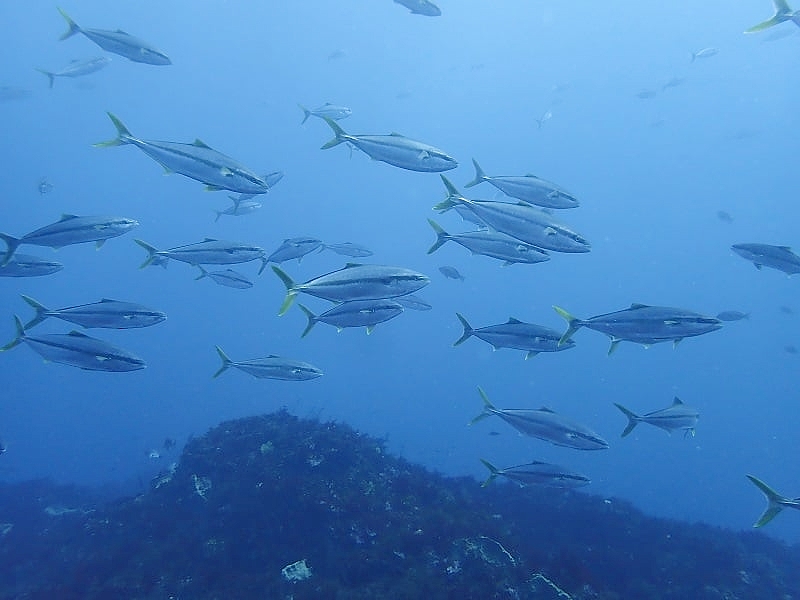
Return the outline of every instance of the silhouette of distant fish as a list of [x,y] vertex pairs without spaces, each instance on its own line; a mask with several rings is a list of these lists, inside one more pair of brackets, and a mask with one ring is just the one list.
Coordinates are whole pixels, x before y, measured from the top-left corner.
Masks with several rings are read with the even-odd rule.
[[441,16],[441,11],[439,7],[430,0],[394,0],[394,2],[408,8],[412,14],[416,14],[426,16]]

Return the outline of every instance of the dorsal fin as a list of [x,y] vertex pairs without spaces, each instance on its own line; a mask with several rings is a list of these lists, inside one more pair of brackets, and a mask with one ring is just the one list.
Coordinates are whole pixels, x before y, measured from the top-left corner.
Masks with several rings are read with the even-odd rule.
[[539,408],[540,413],[541,412],[544,412],[552,414],[554,414],[557,412],[553,410],[546,406],[543,406]]
[[513,317],[509,317],[507,324],[519,324],[523,323],[523,322]]
[[201,140],[198,138],[196,138],[192,145],[198,147],[209,149],[211,149],[211,147],[206,144]]
[[346,269],[363,266],[363,264],[361,263],[356,263],[348,262],[344,267],[344,269]]
[[79,218],[78,215],[64,213],[59,220],[59,222],[67,221],[73,219]]
[[682,404],[684,404],[676,395],[673,400],[673,402],[672,406],[684,405]]
[[630,309],[636,309],[649,308],[649,305],[647,305],[639,303],[633,303],[630,305]]
[[203,242],[214,242],[218,241],[218,240],[214,238],[210,238],[206,237],[207,238],[204,238]]
[[67,335],[71,336],[72,337],[89,338],[90,336],[76,330],[72,330],[74,331],[70,331]]

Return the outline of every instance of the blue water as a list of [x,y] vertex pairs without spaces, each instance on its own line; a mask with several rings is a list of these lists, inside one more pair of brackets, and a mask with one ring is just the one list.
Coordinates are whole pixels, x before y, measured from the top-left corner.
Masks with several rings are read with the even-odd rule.
[[[629,499],[650,514],[747,529],[763,510],[763,497],[743,476],[752,472],[789,496],[800,494],[797,466],[798,357],[784,347],[800,344],[798,282],[775,270],[757,270],[729,250],[737,241],[790,245],[797,240],[796,170],[799,89],[791,76],[800,34],[768,42],[769,32],[747,36],[740,32],[772,14],[770,2],[680,1],[656,8],[620,0],[595,3],[441,0],[441,18],[416,17],[389,0],[246,3],[143,2],[119,4],[88,0],[63,6],[82,27],[126,30],[167,52],[174,65],[156,68],[115,56],[107,69],[80,79],[58,78],[52,91],[34,67],[57,70],[71,61],[104,54],[82,35],[58,42],[64,22],[51,2],[1,3],[0,85],[32,91],[28,98],[1,102],[3,175],[0,179],[0,230],[17,236],[57,220],[62,213],[135,217],[142,225],[98,250],[87,244],[57,251],[26,246],[21,251],[62,261],[66,269],[46,278],[0,280],[0,336],[14,338],[13,314],[30,319],[22,292],[54,308],[113,298],[154,306],[170,315],[166,322],[148,329],[88,332],[145,357],[146,371],[109,375],[46,363],[25,346],[0,355],[0,437],[9,449],[0,459],[0,476],[10,481],[49,476],[60,481],[138,488],[176,457],[183,441],[226,419],[286,408],[294,414],[342,421],[388,440],[390,449],[443,473],[486,477],[479,457],[503,467],[538,459],[563,464],[592,477],[587,493]],[[490,174],[537,174],[574,192],[582,206],[557,215],[593,243],[589,255],[554,255],[549,263],[506,267],[449,243],[431,256],[425,254],[435,237],[425,220],[445,194],[438,175],[399,170],[342,147],[319,150],[332,136],[324,122],[311,118],[303,127],[298,102],[314,107],[327,101],[352,107],[353,115],[339,124],[348,132],[378,134],[396,131],[442,148],[461,162],[448,176],[460,187],[472,178],[471,156]],[[429,312],[409,311],[367,335],[320,325],[300,340],[306,320],[297,308],[278,318],[285,288],[269,269],[257,277],[257,262],[235,268],[252,276],[257,285],[242,292],[195,279],[196,270],[180,263],[139,270],[145,255],[133,237],[164,249],[213,237],[256,243],[269,251],[296,235],[363,244],[376,252],[371,261],[421,270],[433,280],[420,294],[435,307]],[[586,329],[575,334],[576,349],[524,360],[522,352],[492,349],[476,339],[451,347],[461,333],[456,310],[476,327],[503,322],[510,316],[562,330],[564,322],[551,308],[555,303],[582,317],[624,308],[632,302],[677,306],[711,315],[733,308],[753,315],[709,335],[645,349],[624,343],[608,358],[606,337]],[[91,145],[116,135],[104,111],[113,111],[141,138],[192,142],[196,137],[261,173],[282,170],[286,175],[252,216],[213,218],[229,204],[225,192],[204,192],[202,184],[178,175],[164,176],[160,167],[132,146],[98,150]],[[499,407],[549,407],[591,426],[612,443],[608,451],[582,453],[520,436],[499,420],[466,425],[480,410],[479,384]],[[215,344],[236,360],[278,354],[315,363],[326,375],[309,383],[257,380],[235,370],[211,379],[219,364]],[[702,414],[694,438],[642,426],[622,440],[625,419],[612,402],[643,412],[667,406],[676,394]],[[327,251],[284,266],[298,282],[341,267],[347,259]],[[764,530],[773,536],[800,542],[800,514],[787,510]],[[449,232],[468,231],[454,212],[436,218]],[[467,281],[447,280],[437,271],[440,265],[456,266]],[[35,332],[68,332],[70,324],[51,319]],[[468,197],[495,199],[495,189],[483,182]],[[690,62],[692,51],[715,46],[719,54]],[[148,457],[168,437],[179,447]],[[36,188],[43,176],[54,186],[47,195]],[[552,116],[540,129],[535,121],[550,109]],[[304,298],[320,312],[328,303]],[[686,81],[662,91],[673,76]],[[655,98],[636,97],[651,88]]]

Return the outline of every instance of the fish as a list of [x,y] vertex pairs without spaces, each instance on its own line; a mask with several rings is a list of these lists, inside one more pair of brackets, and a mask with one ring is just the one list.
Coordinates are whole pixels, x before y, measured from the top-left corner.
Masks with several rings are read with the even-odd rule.
[[343,302],[319,315],[315,314],[302,304],[297,304],[305,314],[308,320],[307,326],[300,337],[305,337],[311,330],[317,322],[323,322],[335,326],[338,332],[345,328],[365,327],[367,334],[371,334],[377,324],[385,322],[401,314],[404,310],[402,305],[392,299],[379,299],[375,300],[359,300]]
[[437,236],[437,240],[428,251],[428,255],[434,252],[448,241],[452,241],[464,247],[474,254],[498,259],[503,261],[503,266],[519,263],[533,264],[547,261],[551,259],[548,253],[534,246],[515,239],[505,234],[493,231],[484,230],[468,232],[459,234],[449,234],[434,221],[428,218],[428,222],[434,230]]
[[673,88],[682,85],[686,81],[686,77],[672,77],[667,81],[663,84],[661,90],[664,91],[670,88]]
[[372,300],[399,297],[417,291],[428,284],[430,280],[426,275],[401,267],[349,263],[343,268],[320,276],[300,284],[295,283],[287,274],[278,267],[273,265],[272,269],[285,285],[287,294],[278,314],[283,315],[289,309],[298,293],[304,293],[335,302],[342,302],[356,300]]
[[267,263],[264,249],[259,247],[237,242],[207,238],[203,241],[166,250],[159,250],[153,246],[139,239],[133,240],[148,252],[148,256],[139,268],[143,268],[158,263],[164,259],[172,259],[195,266],[203,264],[238,264],[258,260],[263,263],[258,273],[262,272]]
[[716,214],[718,219],[721,221],[728,223],[732,223],[733,221],[733,217],[728,212],[723,210],[719,210]]
[[98,249],[109,239],[122,235],[139,224],[136,220],[124,217],[106,216],[80,216],[69,214],[64,214],[59,221],[38,229],[19,238],[14,237],[4,233],[0,233],[0,238],[7,244],[7,250],[0,266],[8,264],[19,245],[25,244],[49,247],[56,249],[69,245],[91,242],[95,242]]
[[590,483],[590,479],[586,476],[554,464],[537,461],[521,465],[498,469],[484,459],[479,459],[491,473],[481,487],[486,487],[499,476],[505,477],[517,483],[521,486],[532,485],[540,485],[561,488],[572,488],[584,486]]
[[250,359],[242,361],[232,361],[220,347],[215,346],[222,363],[221,367],[214,373],[213,378],[216,378],[231,367],[236,368],[256,378],[263,379],[275,379],[291,381],[301,381],[314,379],[323,375],[323,371],[308,363],[273,355],[262,358]]
[[12,86],[0,86],[0,102],[7,102],[25,100],[29,98],[33,95],[31,90]]
[[758,528],[767,524],[785,508],[800,509],[800,497],[796,498],[789,498],[781,495],[757,477],[748,474],[746,476],[764,495],[768,503],[767,507],[757,521],[753,525],[754,528]]
[[126,350],[122,349],[102,340],[88,336],[78,331],[73,331],[67,334],[48,334],[34,337],[27,335],[19,317],[14,316],[17,334],[16,338],[1,348],[0,352],[7,351],[24,342],[47,361],[73,366],[85,370],[115,372],[125,372],[143,369],[147,365],[142,359]]
[[328,149],[343,143],[348,143],[362,151],[374,160],[380,161],[403,169],[420,172],[440,172],[456,168],[458,164],[456,160],[448,155],[443,151],[430,145],[411,139],[397,133],[393,133],[389,135],[351,135],[344,131],[336,122],[329,118],[323,118],[334,132],[335,137],[320,148]]
[[760,243],[739,243],[731,246],[731,249],[737,254],[747,260],[752,262],[756,268],[760,270],[764,266],[778,270],[783,272],[790,276],[794,274],[800,273],[800,256],[794,253],[789,246],[779,246]]
[[784,22],[791,21],[800,28],[800,11],[795,11],[791,8],[786,0],[773,0],[773,4],[775,12],[771,18],[765,21],[751,27],[744,31],[744,33],[753,33],[762,31]]
[[412,14],[416,14],[426,16],[441,16],[441,9],[435,4],[429,0],[394,0],[394,2],[408,8]]
[[717,314],[716,318],[722,321],[736,321],[745,319],[749,319],[750,313],[745,313],[740,311],[732,310],[724,311]]
[[657,91],[649,89],[644,89],[636,93],[636,97],[643,100],[655,98],[657,94]]
[[427,311],[433,308],[429,303],[413,294],[408,294],[403,296],[394,298],[394,300],[405,308],[420,311]]
[[620,437],[627,437],[639,423],[646,423],[662,429],[670,433],[675,430],[683,430],[685,435],[695,436],[695,429],[699,416],[697,411],[684,403],[676,396],[669,407],[650,412],[640,416],[634,413],[620,404],[613,403],[628,419],[628,423]]
[[709,58],[714,56],[720,52],[718,48],[711,47],[707,47],[691,53],[691,62],[695,62],[696,59],[701,58]]
[[50,275],[63,269],[64,265],[61,263],[44,259],[34,256],[16,253],[6,264],[0,266],[0,277],[33,277]]
[[579,207],[579,201],[573,195],[557,185],[533,175],[517,176],[487,176],[475,159],[471,159],[475,169],[475,178],[464,186],[469,188],[477,185],[484,181],[489,183],[507,195],[526,203],[547,208],[563,209]]
[[171,61],[167,55],[150,44],[119,29],[115,31],[98,29],[85,29],[78,26],[60,6],[58,10],[67,22],[68,30],[58,39],[62,41],[74,35],[80,33],[106,51],[125,57],[134,62],[160,66],[172,65]]
[[111,63],[111,59],[107,57],[97,57],[84,61],[74,60],[67,66],[56,72],[52,72],[42,69],[35,69],[49,78],[49,87],[53,88],[56,77],[70,77],[72,78],[84,76],[98,71],[104,68]]
[[321,252],[324,248],[323,242],[319,239],[308,237],[299,237],[295,238],[285,239],[281,245],[267,257],[267,262],[280,263],[290,260],[297,259],[299,263],[304,256],[315,251]]
[[303,111],[304,115],[301,125],[305,123],[309,117],[314,116],[321,119],[328,118],[337,121],[348,117],[352,114],[352,110],[349,107],[336,105],[326,102],[325,104],[313,109],[309,109],[298,103],[298,107]]
[[524,322],[512,317],[505,323],[473,329],[463,315],[455,313],[463,328],[463,334],[452,346],[457,346],[474,336],[490,344],[494,350],[502,348],[516,349],[526,351],[525,359],[531,358],[541,352],[557,352],[571,348],[576,344],[571,340],[567,339],[562,342],[560,333],[552,329],[538,325]]
[[100,302],[62,308],[53,310],[48,308],[29,296],[22,295],[23,300],[36,311],[34,318],[23,326],[26,331],[40,323],[49,317],[53,317],[79,325],[85,328],[99,328],[124,329],[148,327],[163,322],[167,317],[166,313],[138,304],[103,298]]
[[537,129],[541,129],[543,127],[544,123],[551,119],[553,115],[551,110],[547,110],[539,119],[535,119],[535,120],[537,124]]
[[232,216],[240,216],[252,213],[262,207],[262,202],[250,199],[243,199],[232,196],[228,197],[233,201],[233,205],[221,211],[214,211],[216,214],[215,222],[217,222],[221,216],[225,215]]
[[108,115],[117,130],[118,136],[111,140],[95,143],[94,147],[111,147],[130,144],[135,146],[162,166],[167,174],[175,172],[205,184],[208,191],[227,190],[242,193],[263,194],[269,191],[269,186],[266,181],[235,160],[217,151],[197,138],[192,144],[167,141],[144,140],[134,137],[123,123],[109,111]]
[[672,341],[675,347],[684,338],[697,336],[717,330],[723,326],[719,319],[683,309],[670,307],[652,306],[634,303],[629,308],[592,317],[584,320],[576,318],[561,307],[553,306],[554,310],[568,322],[568,328],[560,339],[567,342],[580,327],[586,327],[605,334],[612,339],[608,354],[612,354],[621,341],[628,341],[648,346],[661,342]]
[[244,275],[234,270],[230,269],[209,272],[201,265],[196,265],[202,273],[194,279],[197,280],[202,279],[207,277],[219,285],[239,289],[248,289],[253,287],[253,283]]
[[539,409],[498,409],[490,401],[483,389],[479,387],[478,390],[484,403],[484,410],[469,423],[470,426],[491,416],[498,416],[518,431],[524,435],[544,440],[556,445],[581,450],[595,450],[608,449],[608,442],[589,428],[560,415],[547,407],[543,407]]
[[434,210],[444,212],[458,206],[465,206],[471,209],[480,220],[494,230],[541,249],[567,253],[583,253],[591,251],[590,243],[581,236],[555,220],[547,213],[526,203],[512,203],[472,200],[463,197],[448,179],[442,175],[441,177],[448,191],[448,197],[442,202],[434,206]]
[[323,248],[326,250],[331,250],[337,254],[357,258],[363,258],[371,256],[374,254],[370,249],[358,244],[350,242],[341,242],[343,243],[323,244]]
[[37,183],[36,188],[40,195],[44,195],[50,193],[54,188],[53,184],[49,181],[47,177],[41,177]]
[[439,270],[446,278],[464,281],[465,277],[454,267],[446,265],[439,267]]

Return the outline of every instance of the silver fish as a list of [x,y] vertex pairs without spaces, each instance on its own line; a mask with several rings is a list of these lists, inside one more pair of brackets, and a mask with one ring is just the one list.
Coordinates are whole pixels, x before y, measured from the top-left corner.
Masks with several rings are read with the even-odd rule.
[[0,277],[33,277],[50,275],[63,269],[63,264],[29,255],[16,253],[6,264],[0,266]]
[[244,275],[234,270],[230,269],[215,271],[208,271],[201,265],[196,265],[202,273],[194,279],[198,280],[207,277],[219,285],[239,289],[248,289],[253,287],[253,283]]
[[351,242],[341,242],[343,243],[324,244],[324,249],[333,251],[337,254],[357,258],[365,258],[373,255],[372,251],[365,247]]
[[731,248],[734,252],[747,260],[752,262],[756,268],[760,270],[764,266],[778,270],[790,275],[800,273],[800,256],[794,253],[790,247],[786,246],[778,246],[760,243],[741,243],[734,244]]
[[736,321],[745,319],[749,319],[750,313],[745,313],[741,311],[731,310],[723,311],[717,314],[716,318],[722,321]]
[[530,485],[541,485],[560,488],[574,488],[590,484],[590,479],[586,476],[557,465],[538,461],[502,469],[498,469],[486,460],[481,459],[482,463],[489,469],[490,475],[481,487],[487,487],[497,476],[503,476],[517,483],[521,486]]
[[194,266],[202,264],[237,264],[249,262],[255,260],[261,260],[262,264],[259,274],[266,265],[265,251],[259,247],[236,242],[207,238],[203,241],[166,250],[160,250],[139,239],[133,240],[148,252],[148,257],[139,268],[144,268],[151,265],[164,258],[177,260]]
[[778,493],[764,482],[756,477],[748,474],[747,477],[751,482],[759,488],[766,498],[768,503],[767,507],[753,526],[756,528],[764,526],[768,523],[780,512],[785,508],[800,509],[800,497],[794,498],[788,498]]
[[59,39],[64,40],[76,34],[81,33],[106,51],[122,56],[136,62],[162,66],[171,64],[170,60],[166,54],[146,42],[131,35],[121,30],[116,31],[96,29],[85,29],[78,26],[67,14],[63,9],[57,8],[67,22],[68,29]]
[[323,251],[324,245],[322,241],[318,239],[309,237],[298,237],[284,240],[282,244],[267,257],[267,262],[281,263],[289,260],[296,259],[300,262],[304,256],[315,251]]
[[305,337],[317,322],[321,322],[335,326],[339,332],[345,328],[365,327],[368,335],[372,332],[377,324],[387,321],[401,314],[404,309],[402,305],[391,299],[379,299],[375,300],[359,300],[343,302],[319,315],[315,314],[302,304],[298,305],[304,312],[308,320],[307,326],[300,337]]
[[490,344],[494,350],[501,348],[516,349],[526,351],[525,360],[542,352],[557,352],[571,348],[575,345],[573,341],[568,339],[561,341],[561,335],[555,330],[535,324],[526,323],[512,317],[505,323],[473,329],[462,314],[455,313],[464,328],[462,336],[452,346],[457,346],[474,336]]
[[99,302],[51,310],[29,296],[22,295],[23,300],[31,306],[36,312],[35,317],[23,326],[25,330],[29,330],[49,317],[53,317],[79,325],[85,328],[101,328],[122,329],[148,327],[160,323],[166,319],[166,314],[160,311],[137,304],[102,298]]
[[454,267],[447,265],[439,267],[440,273],[447,278],[461,281],[465,281],[465,277]]
[[473,180],[464,185],[467,189],[486,181],[507,195],[526,203],[548,208],[562,209],[578,207],[580,202],[571,194],[557,185],[533,175],[517,176],[487,176],[475,159],[472,159],[476,174]]
[[257,378],[276,379],[294,381],[300,381],[313,379],[323,375],[322,371],[308,363],[285,358],[275,355],[270,355],[266,357],[241,361],[232,361],[219,346],[215,347],[222,362],[221,366],[212,377],[216,378],[230,367],[236,368]]
[[556,445],[582,450],[594,450],[607,449],[609,446],[606,440],[587,427],[560,415],[548,408],[544,407],[537,409],[498,409],[490,401],[483,389],[479,387],[478,390],[484,402],[484,411],[470,422],[471,425],[491,416],[496,415],[523,434],[550,442]]
[[96,216],[81,216],[65,214],[55,223],[45,226],[18,238],[0,232],[0,239],[4,240],[7,246],[7,251],[0,265],[6,265],[11,259],[19,245],[25,244],[49,247],[57,249],[65,246],[95,241],[98,248],[108,239],[122,235],[134,227],[138,226],[138,221],[122,217]]
[[309,117],[314,116],[323,119],[328,118],[336,121],[346,118],[352,114],[352,110],[348,107],[335,105],[327,102],[325,104],[313,109],[309,109],[298,103],[298,107],[303,111],[304,115],[301,125],[305,123]]
[[243,199],[231,196],[228,197],[234,202],[233,206],[221,211],[214,211],[216,214],[215,222],[217,222],[222,215],[235,216],[240,216],[252,213],[262,207],[262,203],[258,201],[249,199]]
[[709,58],[718,54],[719,50],[718,48],[711,47],[707,47],[691,53],[691,62],[693,62],[699,58]]
[[177,142],[142,140],[133,136],[123,123],[113,113],[107,113],[117,130],[118,136],[111,140],[94,144],[95,147],[109,147],[132,144],[161,165],[167,173],[175,172],[205,184],[208,191],[227,190],[242,193],[262,194],[269,191],[269,186],[266,181],[233,159],[213,149],[199,139],[190,144]]
[[84,61],[73,60],[69,65],[56,72],[52,72],[42,69],[36,70],[48,77],[50,88],[54,87],[55,77],[70,77],[72,78],[84,76],[98,71],[106,67],[112,60],[107,57],[99,57]]
[[743,33],[753,33],[761,31],[787,21],[791,21],[800,28],[800,11],[795,11],[791,8],[786,0],[773,0],[773,3],[775,12],[771,18],[748,29]]
[[406,137],[396,133],[388,135],[352,135],[347,133],[333,120],[326,118],[325,120],[334,132],[335,138],[323,145],[321,149],[328,149],[343,143],[348,143],[357,148],[375,160],[405,169],[420,172],[438,172],[450,170],[458,166],[457,161],[439,149],[429,145]]
[[456,234],[450,234],[443,229],[433,220],[427,219],[437,235],[437,240],[427,252],[431,254],[448,241],[452,241],[468,249],[474,254],[495,258],[504,261],[504,266],[516,263],[538,263],[547,261],[551,258],[548,253],[536,247],[498,232],[485,230]]
[[441,11],[439,7],[430,0],[393,0],[397,3],[409,9],[411,13],[426,16],[441,16]]
[[699,414],[696,410],[683,403],[679,398],[675,397],[672,403],[669,407],[641,415],[637,415],[620,404],[614,403],[617,408],[624,413],[629,422],[620,437],[626,437],[640,423],[646,423],[665,430],[670,433],[674,430],[683,430],[686,435],[690,434],[694,436]]
[[125,350],[98,339],[86,335],[77,331],[73,331],[67,334],[49,334],[34,337],[27,335],[19,318],[15,316],[17,336],[13,341],[0,348],[0,352],[8,350],[24,342],[47,361],[73,366],[86,370],[114,372],[124,372],[142,369],[146,367],[145,362],[140,358]]
[[591,247],[588,241],[578,234],[559,223],[543,211],[525,203],[513,204],[509,203],[473,200],[463,197],[448,179],[442,175],[442,179],[449,193],[446,200],[436,205],[434,209],[443,212],[460,205],[469,207],[481,221],[493,229],[519,240],[542,249],[568,253],[580,253],[589,252]]
[[406,268],[387,266],[354,264],[350,263],[343,268],[312,279],[302,284],[295,283],[286,273],[276,266],[272,266],[273,270],[283,282],[287,290],[287,294],[278,314],[283,315],[290,307],[298,293],[304,293],[335,302],[342,302],[356,300],[371,300],[397,297],[412,293],[427,285],[431,281],[427,276]]

